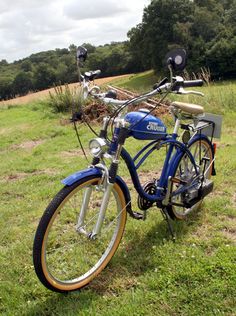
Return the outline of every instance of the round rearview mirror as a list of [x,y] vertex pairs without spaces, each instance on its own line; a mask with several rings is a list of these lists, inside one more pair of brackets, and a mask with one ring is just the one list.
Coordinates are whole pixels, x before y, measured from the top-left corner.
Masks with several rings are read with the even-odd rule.
[[177,49],[175,49],[171,51],[166,55],[165,59],[168,66],[171,65],[174,70],[176,71],[180,71],[184,70],[184,69],[186,65],[187,59],[187,55],[185,50],[181,48]]
[[80,45],[77,49],[77,60],[80,62],[85,62],[87,58],[87,49],[85,47],[81,46]]

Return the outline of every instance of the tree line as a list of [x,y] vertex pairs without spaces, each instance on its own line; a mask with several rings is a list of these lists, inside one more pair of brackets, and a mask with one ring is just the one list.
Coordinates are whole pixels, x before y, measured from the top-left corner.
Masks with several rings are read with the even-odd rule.
[[208,67],[214,78],[233,78],[236,74],[236,0],[154,0],[144,10],[142,22],[128,32],[130,48],[133,57],[135,56],[137,64],[141,67],[146,68],[152,68],[159,72],[162,66],[162,61],[165,55],[170,49],[178,47],[183,47],[187,50],[189,57],[188,70],[198,72],[201,67]]
[[[68,48],[51,50],[34,54],[24,59],[9,63],[5,60],[0,61],[0,100],[6,100],[17,96],[21,96],[33,91],[37,91],[46,89],[55,85],[76,82],[78,81],[78,75],[76,61],[76,53],[77,47],[73,44]],[[89,56],[82,70],[84,72],[89,70],[102,69],[102,77],[129,73],[137,70],[133,64],[128,47],[127,42],[117,43],[112,43],[96,47],[87,43],[82,44],[87,48]]]
[[[197,72],[203,67],[209,68],[213,77],[217,79],[221,78],[228,79],[236,76],[236,0],[154,0],[144,9],[142,22],[128,32],[129,41],[107,44],[96,47],[88,43],[82,44],[88,49],[89,57],[83,70],[102,69],[102,76],[109,76],[142,71],[153,68],[157,74],[163,69],[163,59],[168,50],[178,47],[183,47],[187,50],[189,57],[188,70]],[[5,60],[0,61],[0,100],[7,99],[27,94],[28,92],[41,90],[51,87],[55,84],[73,83],[79,80],[76,65],[76,47],[73,43],[69,48],[57,49],[33,54],[27,58],[10,63]]]

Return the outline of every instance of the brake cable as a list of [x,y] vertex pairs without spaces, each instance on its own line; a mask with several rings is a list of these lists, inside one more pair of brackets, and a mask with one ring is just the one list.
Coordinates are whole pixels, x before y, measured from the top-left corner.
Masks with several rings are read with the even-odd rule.
[[79,143],[82,151],[87,161],[88,163],[89,161],[83,146],[81,140],[77,127],[76,123],[77,122],[73,121],[74,127],[77,137]]
[[[81,140],[77,126],[76,122],[77,121],[72,119],[72,120],[76,134],[78,141],[84,156],[86,158],[87,162],[89,162],[88,158],[84,149],[84,147]],[[92,133],[98,137],[98,134],[96,132],[89,123],[86,118],[86,116],[83,109],[83,106],[81,106],[80,110],[81,114],[82,122],[86,124],[91,131]],[[81,74],[79,64],[77,60],[77,69],[80,86],[81,86]],[[72,110],[72,117],[73,119],[73,111],[73,107]]]

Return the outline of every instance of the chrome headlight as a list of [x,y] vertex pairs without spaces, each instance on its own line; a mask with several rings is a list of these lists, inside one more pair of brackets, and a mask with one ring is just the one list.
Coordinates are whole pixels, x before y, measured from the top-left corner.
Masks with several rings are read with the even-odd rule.
[[105,140],[101,138],[93,138],[89,143],[89,148],[91,153],[94,157],[98,157],[102,154],[106,152],[108,148],[108,146]]

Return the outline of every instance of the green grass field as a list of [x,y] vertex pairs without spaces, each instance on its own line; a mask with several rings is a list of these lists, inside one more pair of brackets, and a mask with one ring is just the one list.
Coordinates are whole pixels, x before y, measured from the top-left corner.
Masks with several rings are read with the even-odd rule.
[[[35,103],[31,105],[0,108],[0,184],[1,203],[0,208],[0,315],[7,315],[187,315],[236,315],[236,154],[236,100],[236,83],[221,83],[200,89],[206,94],[205,98],[175,98],[203,104],[207,111],[224,115],[222,139],[218,141],[215,184],[214,192],[205,199],[201,211],[191,216],[187,221],[174,223],[177,239],[174,244],[170,238],[165,224],[158,209],[151,209],[145,223],[128,218],[125,234],[120,248],[110,264],[96,280],[83,290],[66,295],[57,294],[49,291],[40,284],[34,272],[32,260],[32,247],[34,234],[43,211],[56,192],[62,187],[60,180],[77,170],[87,167],[88,163],[82,156],[72,126],[62,124],[65,117],[51,113],[47,106]],[[129,88],[142,85],[147,90],[156,78],[146,73],[118,83],[123,86]],[[160,165],[155,157],[144,166],[143,178],[148,179],[158,172]],[[87,144],[92,135],[82,124],[79,128],[83,143]],[[129,140],[126,146],[134,153],[143,145],[138,142]],[[122,164],[121,173],[129,183],[128,173]],[[131,195],[136,198],[134,188]]]

